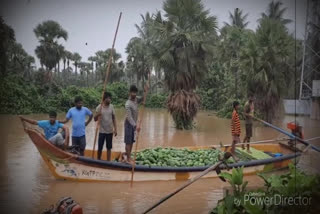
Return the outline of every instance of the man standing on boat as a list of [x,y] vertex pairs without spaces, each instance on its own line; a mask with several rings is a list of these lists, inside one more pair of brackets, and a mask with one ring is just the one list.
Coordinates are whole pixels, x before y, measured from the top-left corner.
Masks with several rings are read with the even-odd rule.
[[[254,113],[254,100],[253,96],[249,96],[249,100],[246,103],[244,107],[245,123],[246,136],[245,137],[243,141],[243,143],[247,143],[247,150],[250,154],[250,139],[252,136],[252,131],[253,121],[252,117]],[[244,149],[245,149],[245,145],[243,144],[242,147]]]
[[235,158],[235,145],[236,143],[240,143],[240,136],[241,132],[240,121],[238,112],[239,108],[239,103],[238,101],[234,101],[233,104],[233,110],[231,123],[232,141],[231,153]]
[[[88,109],[89,108],[83,107],[83,103],[82,98],[79,96],[75,98],[75,107],[73,107],[68,111],[66,115],[66,119],[63,121],[59,121],[62,123],[67,123],[71,118],[72,120],[72,145],[74,146],[78,146],[79,153],[83,156],[85,151],[86,143],[85,132],[85,128],[91,121],[93,117],[93,116],[92,112]],[[86,116],[89,116],[89,118],[86,122]]]
[[[50,113],[49,111],[49,120],[40,120],[38,121],[26,118],[22,117],[24,116],[19,116],[21,120],[29,123],[35,125],[37,125],[44,130],[45,136],[46,139],[54,145],[60,148],[67,148],[69,143],[69,131],[68,127],[64,126],[63,124],[56,120],[57,114],[55,111],[51,111]],[[58,132],[60,128],[64,131],[62,132]]]
[[116,135],[117,137],[117,128],[115,114],[114,108],[112,104],[111,103],[111,95],[109,92],[105,92],[104,94],[102,108],[100,103],[96,109],[96,115],[94,116],[94,120],[97,121],[99,117],[101,117],[100,124],[99,132],[98,145],[98,158],[100,161],[102,152],[103,149],[104,141],[106,141],[107,155],[107,160],[110,161],[111,159],[111,153],[112,145],[113,133],[115,137]]
[[[140,132],[140,128],[137,124],[138,114],[138,103],[142,102],[143,98],[137,98],[136,94],[137,94],[138,90],[136,86],[132,85],[133,86],[130,86],[129,94],[129,98],[126,102],[125,106],[126,112],[125,124],[124,125],[125,131],[124,138],[126,155],[127,161],[128,163],[132,163],[131,155],[133,143],[135,142],[135,131]],[[146,91],[147,89],[147,85],[145,89]]]

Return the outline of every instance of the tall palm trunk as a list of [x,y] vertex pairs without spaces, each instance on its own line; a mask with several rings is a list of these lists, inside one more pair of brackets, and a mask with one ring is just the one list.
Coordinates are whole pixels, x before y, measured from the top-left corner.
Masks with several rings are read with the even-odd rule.
[[89,87],[89,78],[88,80],[89,74],[89,70],[87,73],[87,87]]
[[66,59],[64,57],[63,62],[63,68],[65,72],[66,66],[65,68],[66,64]]
[[77,76],[77,62],[75,62],[75,73]]

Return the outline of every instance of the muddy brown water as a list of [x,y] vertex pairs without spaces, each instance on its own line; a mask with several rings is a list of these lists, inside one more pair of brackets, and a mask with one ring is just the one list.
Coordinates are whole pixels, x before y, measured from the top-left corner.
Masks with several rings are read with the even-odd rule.
[[[184,183],[184,181],[135,182],[131,189],[130,184],[118,182],[109,183],[73,182],[55,179],[50,173],[30,139],[24,132],[18,116],[0,114],[0,213],[39,213],[64,196],[71,196],[81,205],[85,213],[141,213],[158,200]],[[196,128],[191,131],[177,131],[170,116],[165,109],[146,109],[138,148],[159,147],[171,146],[175,147],[209,145],[221,143],[227,144],[231,142],[230,129],[230,120],[217,118],[213,112],[205,111],[199,112],[196,119]],[[182,191],[155,209],[150,213],[208,213],[223,196],[223,187],[229,186],[218,179],[202,179]],[[257,123],[254,123],[253,140],[273,139],[284,136],[274,130]],[[306,139],[320,135],[320,122],[304,117],[299,117],[298,121],[304,126]],[[114,150],[124,151],[123,136],[123,122],[125,113],[123,109],[117,109],[116,114],[118,125],[118,135],[114,140]],[[87,128],[87,146],[92,148],[95,125],[92,121]],[[249,181],[249,186],[260,186],[264,183],[256,176],[248,176],[244,178]],[[274,124],[286,129],[286,123],[295,119],[291,116],[286,116]],[[37,120],[47,119],[47,114],[35,114],[25,116]],[[59,119],[64,118],[65,114],[59,114]],[[71,121],[67,125],[71,127]]]

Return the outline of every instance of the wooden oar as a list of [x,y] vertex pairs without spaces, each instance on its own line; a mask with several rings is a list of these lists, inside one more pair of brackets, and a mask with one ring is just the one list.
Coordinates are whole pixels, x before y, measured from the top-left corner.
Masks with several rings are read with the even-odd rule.
[[180,187],[176,189],[176,190],[164,197],[156,203],[146,210],[146,211],[142,213],[145,214],[149,212],[162,203],[176,194],[199,179],[210,172],[211,171],[215,169],[223,163],[225,163],[226,160],[231,157],[231,153],[227,152],[226,154],[225,152],[223,159],[218,162],[215,164],[211,166],[195,177],[193,178],[189,181]]
[[293,139],[297,140],[307,146],[312,146],[310,147],[318,152],[320,152],[320,149],[317,147],[296,136],[282,129],[267,122],[251,115],[247,115],[250,116],[256,120],[276,130],[288,136]]
[[148,80],[146,85],[147,89],[144,91],[143,104],[138,124],[138,127],[140,127],[140,131],[138,131],[136,137],[134,157],[132,167],[131,181],[130,185],[132,188],[133,184],[133,180],[135,167],[136,155],[138,146],[138,142],[142,125],[143,118],[145,106],[146,97],[149,89],[150,83],[149,85],[150,79],[150,71],[148,75]]
[[[122,14],[122,12],[120,12],[117,25],[116,30],[114,37],[112,46],[111,51],[108,62],[108,66],[106,72],[106,76],[104,81],[104,85],[102,93],[102,96],[100,104],[100,109],[99,113],[101,113],[103,102],[103,98],[107,83],[107,82],[109,75],[112,61],[114,48],[117,35],[120,22]],[[92,158],[94,158],[95,148],[96,143],[97,139],[97,136],[100,124],[100,118],[102,117],[99,117],[97,123],[95,133],[93,149],[92,154]]]

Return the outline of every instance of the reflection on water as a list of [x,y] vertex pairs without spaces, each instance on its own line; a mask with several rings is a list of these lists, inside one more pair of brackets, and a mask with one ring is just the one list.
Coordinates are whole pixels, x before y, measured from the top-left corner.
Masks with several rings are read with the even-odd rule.
[[[0,211],[7,213],[39,213],[64,196],[70,196],[80,203],[86,213],[140,213],[166,194],[175,189],[184,182],[180,181],[158,182],[136,182],[131,189],[129,183],[81,183],[57,180],[52,176],[29,138],[24,132],[17,116],[1,115],[0,120],[0,161]],[[188,146],[217,144],[221,141],[225,144],[231,142],[230,129],[230,120],[217,118],[212,112],[203,111],[198,114],[196,120],[197,127],[191,131],[179,131],[175,129],[172,119],[166,110],[154,110],[146,109],[144,117],[143,126],[138,146],[139,149],[150,147],[162,147],[171,146],[175,147]],[[202,179],[176,195],[155,209],[152,213],[208,213],[222,196],[222,187],[228,185],[217,179]],[[284,136],[269,128],[255,123],[253,140],[271,139]],[[118,122],[118,135],[114,140],[114,150],[124,151],[123,136],[123,121],[125,113],[123,109],[117,109],[116,114]],[[320,126],[319,122],[304,117],[297,118],[304,127],[306,138],[317,137]],[[95,125],[92,121],[87,128],[87,146],[92,148]],[[251,186],[261,185],[262,181],[255,176],[246,177]],[[281,122],[275,123],[281,127],[285,128],[287,123],[295,118],[287,115]],[[27,116],[37,120],[47,118],[47,114],[36,114]],[[63,118],[65,114],[60,114],[59,119]],[[71,127],[71,122],[67,125]]]

